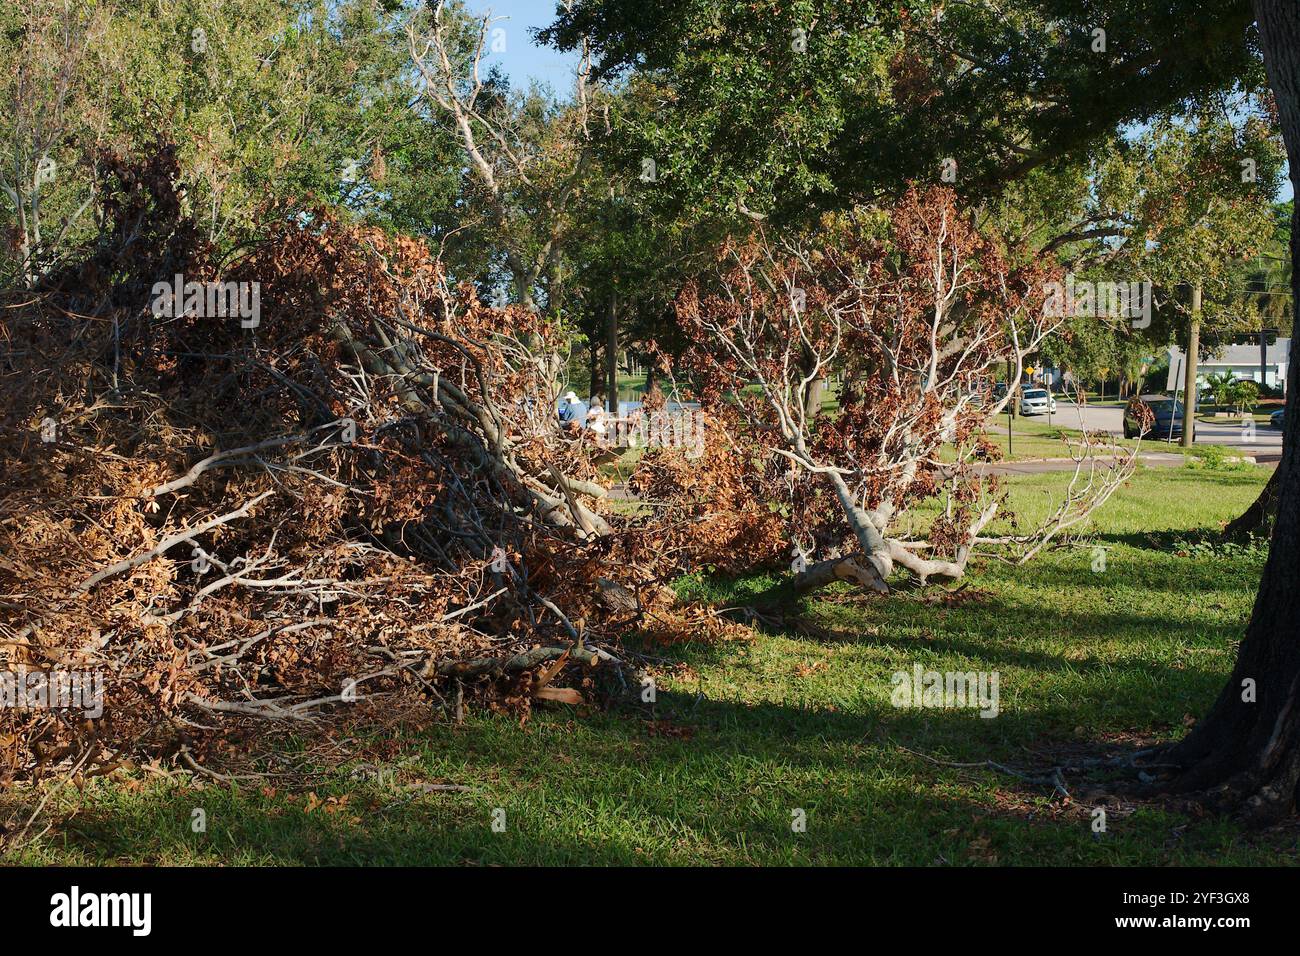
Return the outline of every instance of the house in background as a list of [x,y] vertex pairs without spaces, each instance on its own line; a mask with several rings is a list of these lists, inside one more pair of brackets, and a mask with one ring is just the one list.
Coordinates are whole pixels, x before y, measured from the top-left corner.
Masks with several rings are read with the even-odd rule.
[[[1258,343],[1229,345],[1221,347],[1216,354],[1198,363],[1197,374],[1198,389],[1205,384],[1208,376],[1229,371],[1235,379],[1252,381],[1285,391],[1291,339],[1279,337],[1265,349],[1261,368],[1261,348]],[[1166,389],[1171,393],[1182,386],[1182,375],[1185,368],[1183,351],[1176,345],[1168,349],[1169,369]]]

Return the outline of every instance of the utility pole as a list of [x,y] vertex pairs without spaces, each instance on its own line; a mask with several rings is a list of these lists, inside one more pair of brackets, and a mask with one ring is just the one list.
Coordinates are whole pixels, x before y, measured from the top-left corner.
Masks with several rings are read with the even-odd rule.
[[1266,368],[1267,364],[1267,338],[1268,330],[1261,330],[1259,334],[1260,358],[1260,383],[1261,387],[1265,386],[1267,382]]
[[[1182,360],[1180,360],[1179,365],[1176,370],[1174,380],[1175,384],[1174,409],[1176,408],[1179,392],[1179,388],[1178,381],[1181,376],[1182,368]],[[1169,433],[1166,440],[1172,442],[1173,421],[1174,413],[1171,409],[1169,420]]]
[[1186,356],[1186,375],[1184,383],[1184,408],[1183,431],[1181,442],[1182,447],[1190,448],[1194,441],[1197,388],[1197,374],[1202,296],[1202,286],[1199,279],[1192,289],[1191,315]]
[[1012,458],[1012,434],[1015,410],[1017,400],[1016,395],[1019,385],[1019,369],[1018,364],[1008,359],[1007,366],[1007,388],[1008,442],[1008,458]]

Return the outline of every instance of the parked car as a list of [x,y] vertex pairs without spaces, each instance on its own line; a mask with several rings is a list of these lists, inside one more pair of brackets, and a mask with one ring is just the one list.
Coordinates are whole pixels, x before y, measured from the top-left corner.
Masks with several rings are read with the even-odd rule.
[[1273,428],[1281,429],[1284,427],[1284,423],[1286,407],[1283,407],[1273,412],[1270,416],[1270,422]]
[[1030,388],[1023,391],[1020,403],[1020,414],[1026,416],[1039,414],[1056,413],[1056,402],[1048,390],[1041,388]]
[[1143,426],[1138,414],[1138,404],[1145,404],[1155,420],[1146,426],[1147,430],[1143,435],[1164,440],[1182,437],[1184,408],[1182,403],[1163,395],[1146,395],[1133,398],[1126,407],[1123,419],[1123,430],[1125,438],[1135,438],[1141,431]]

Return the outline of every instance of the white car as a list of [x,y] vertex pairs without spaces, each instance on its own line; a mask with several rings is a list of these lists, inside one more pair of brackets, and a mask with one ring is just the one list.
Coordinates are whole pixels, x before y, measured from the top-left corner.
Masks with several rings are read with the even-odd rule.
[[1020,403],[1020,414],[1026,416],[1039,414],[1056,413],[1056,404],[1054,399],[1046,389],[1038,388],[1033,388],[1023,391]]

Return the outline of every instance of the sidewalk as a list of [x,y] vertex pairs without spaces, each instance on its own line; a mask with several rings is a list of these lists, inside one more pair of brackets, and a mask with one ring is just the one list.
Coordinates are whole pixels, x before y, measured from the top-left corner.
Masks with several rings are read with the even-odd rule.
[[[1072,471],[1076,465],[1074,458],[1056,458],[1034,459],[997,463],[986,463],[976,466],[977,472],[981,474],[1010,475],[1021,474],[1037,474],[1058,471]],[[1138,457],[1140,463],[1152,467],[1181,467],[1184,463],[1184,456],[1179,453],[1158,452],[1154,453],[1139,452]],[[1096,456],[1098,461],[1115,461],[1121,456],[1107,455]]]

